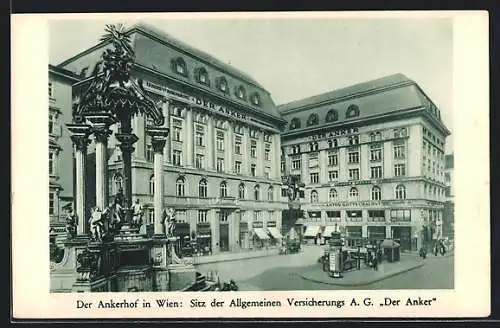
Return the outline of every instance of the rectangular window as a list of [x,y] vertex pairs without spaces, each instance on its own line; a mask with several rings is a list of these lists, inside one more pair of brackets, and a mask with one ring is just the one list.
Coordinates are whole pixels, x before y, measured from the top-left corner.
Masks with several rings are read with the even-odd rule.
[[270,177],[270,168],[266,167],[265,170],[264,175],[266,179],[269,179]]
[[54,130],[55,124],[55,115],[53,114],[49,114],[49,118],[48,125],[49,134],[53,134],[55,129]]
[[357,150],[355,151],[349,151],[348,156],[348,162],[351,164],[355,163],[359,163],[359,151]]
[[309,167],[318,167],[319,165],[319,161],[317,152],[309,155]]
[[399,138],[406,137],[407,135],[407,129],[405,128],[397,128],[393,130],[394,139],[395,138]]
[[359,180],[359,169],[349,169],[349,180]]
[[176,210],[175,215],[175,219],[177,223],[186,223],[187,221],[186,215],[186,211],[184,210]]
[[394,142],[393,148],[394,158],[397,159],[404,159],[406,151],[404,150],[406,149],[404,141],[396,141],[398,142]]
[[292,158],[292,170],[300,170],[301,168],[301,161],[300,157],[296,158]]
[[216,136],[216,149],[219,151],[223,151],[224,149],[224,132],[222,131],[217,131]]
[[236,174],[241,174],[241,167],[242,163],[238,161],[235,161],[234,166],[234,170]]
[[400,221],[406,222],[410,222],[411,220],[411,211],[409,210],[391,210],[390,214],[391,218],[391,221],[397,221],[402,222]]
[[336,154],[329,154],[328,157],[328,166],[337,166],[338,164],[338,155]]
[[311,183],[315,184],[319,182],[319,173],[310,173],[310,183]]
[[377,179],[382,178],[382,167],[380,166],[374,166],[376,167],[371,167],[371,179]]
[[199,169],[203,169],[204,167],[204,156],[201,154],[196,154],[195,159],[195,167]]
[[55,194],[52,192],[50,192],[49,195],[49,214],[52,215],[53,215],[55,211],[54,212],[55,206]]
[[175,119],[174,118],[173,123],[172,140],[174,141],[181,142],[182,140],[182,121],[180,120]]
[[286,168],[286,163],[285,162],[281,162],[281,172],[285,172]]
[[256,164],[251,164],[251,176],[254,176],[255,178],[256,174]]
[[216,167],[217,171],[222,172],[224,171],[224,159],[222,158],[217,158],[216,165]]
[[338,179],[338,170],[331,170],[333,171],[329,171],[328,174],[329,181],[334,181]]
[[378,143],[379,144],[374,144],[370,145],[370,161],[373,162],[377,162],[382,160],[382,145]]
[[202,126],[197,125],[196,128],[195,136],[195,140],[196,146],[203,146],[205,145],[204,138],[204,127]]
[[154,157],[153,148],[151,144],[147,144],[146,147],[146,159],[148,162],[152,162],[154,161]]
[[227,223],[228,221],[228,213],[224,211],[220,211],[222,212],[219,212],[219,221],[222,223]]
[[235,154],[241,154],[242,138],[241,136],[236,135],[235,138]]
[[182,152],[179,150],[174,150],[173,153],[173,165],[180,166],[182,165]]
[[270,157],[271,157],[270,154],[270,149],[265,149],[265,159],[266,161],[270,161],[271,160]]
[[55,154],[53,152],[49,152],[49,175],[54,175],[55,173]]
[[256,150],[257,144],[256,140],[251,140],[251,156],[252,158],[256,158],[257,157],[256,154]]
[[394,167],[394,174],[396,177],[400,176],[404,176],[406,175],[405,170],[405,164],[395,164]]
[[53,98],[54,91],[53,88],[53,83],[52,81],[48,81],[48,96],[51,98]]
[[198,218],[197,222],[200,223],[206,223],[207,221],[207,216],[208,210],[198,210]]

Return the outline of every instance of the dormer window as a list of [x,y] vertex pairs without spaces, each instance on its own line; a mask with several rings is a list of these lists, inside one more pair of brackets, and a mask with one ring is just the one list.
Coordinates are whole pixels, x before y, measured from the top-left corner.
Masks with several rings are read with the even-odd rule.
[[308,119],[307,122],[307,126],[317,125],[319,122],[319,118],[317,114],[311,114]]
[[208,74],[205,68],[201,67],[202,68],[197,68],[195,72],[196,78],[199,83],[207,85],[210,85]]
[[260,106],[260,97],[258,93],[254,93],[251,98],[252,105],[253,104],[259,106]]
[[217,81],[217,86],[220,91],[227,94],[228,92],[228,86],[227,81],[224,77],[220,77]]
[[329,122],[334,122],[338,120],[338,115],[337,111],[332,109],[333,110],[328,111],[325,121],[328,123]]
[[290,130],[297,129],[299,129],[301,127],[301,123],[299,119],[297,118],[293,118],[290,123]]
[[346,113],[346,118],[351,118],[360,116],[359,115],[359,107],[356,105],[350,105],[347,110]]
[[187,72],[186,65],[185,61],[181,58],[180,57],[172,61],[172,66],[174,71],[178,74],[185,76],[187,76]]
[[237,98],[244,100],[246,99],[246,94],[244,89],[243,86],[241,86],[236,89],[236,94]]

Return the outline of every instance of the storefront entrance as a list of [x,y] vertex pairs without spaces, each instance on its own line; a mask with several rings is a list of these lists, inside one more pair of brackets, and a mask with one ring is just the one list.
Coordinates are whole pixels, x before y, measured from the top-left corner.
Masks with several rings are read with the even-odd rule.
[[225,252],[229,251],[229,224],[227,223],[221,223],[220,226],[220,230],[219,247],[221,252]]
[[411,238],[412,234],[411,233],[411,227],[393,227],[391,228],[392,232],[392,238],[396,240],[399,240],[400,246],[401,251],[407,250],[411,250],[411,244],[412,246]]
[[212,252],[212,241],[211,228],[209,223],[198,223],[196,230],[196,248],[195,253],[198,255],[210,255]]
[[385,226],[368,226],[367,229],[368,238],[371,240],[378,241],[383,241],[385,238],[386,231]]

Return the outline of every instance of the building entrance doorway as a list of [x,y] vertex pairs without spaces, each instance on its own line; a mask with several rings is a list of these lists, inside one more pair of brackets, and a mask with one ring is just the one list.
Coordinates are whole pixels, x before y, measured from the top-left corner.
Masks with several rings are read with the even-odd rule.
[[392,235],[393,239],[395,239],[399,240],[400,246],[400,250],[404,251],[405,250],[411,250],[411,227],[392,227]]
[[221,223],[220,226],[220,230],[219,247],[221,252],[224,252],[229,251],[229,224],[225,223]]

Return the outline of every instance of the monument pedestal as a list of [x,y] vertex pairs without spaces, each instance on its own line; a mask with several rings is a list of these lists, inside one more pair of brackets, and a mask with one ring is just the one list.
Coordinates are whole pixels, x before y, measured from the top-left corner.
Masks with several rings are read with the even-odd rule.
[[169,278],[169,291],[180,291],[192,285],[196,282],[196,271],[193,265],[177,264],[171,264],[167,267]]

